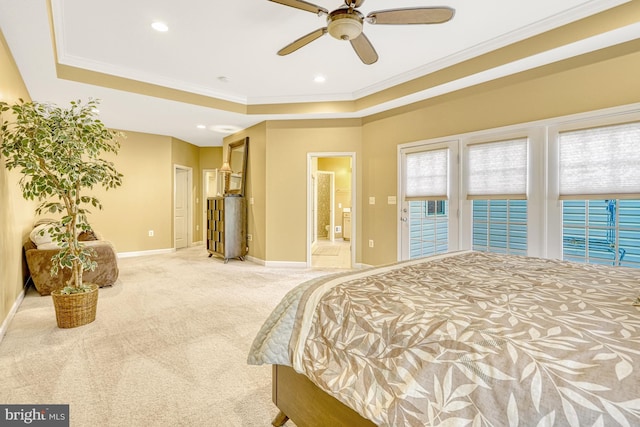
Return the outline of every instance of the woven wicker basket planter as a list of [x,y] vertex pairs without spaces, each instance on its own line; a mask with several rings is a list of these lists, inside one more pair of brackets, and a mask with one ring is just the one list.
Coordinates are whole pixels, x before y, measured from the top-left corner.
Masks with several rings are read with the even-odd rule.
[[98,285],[90,284],[91,290],[87,292],[67,295],[60,294],[60,290],[55,290],[51,292],[56,314],[57,323],[59,328],[72,328],[84,325],[95,321],[98,296]]

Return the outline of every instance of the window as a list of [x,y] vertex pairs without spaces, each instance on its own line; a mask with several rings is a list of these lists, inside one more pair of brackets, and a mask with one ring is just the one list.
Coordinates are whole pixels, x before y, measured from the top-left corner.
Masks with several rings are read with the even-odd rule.
[[559,177],[560,199],[570,198],[581,199],[598,198],[602,199],[606,196],[624,195],[624,198],[640,198],[640,150],[638,146],[640,142],[640,122],[578,130],[559,133]]
[[468,145],[468,157],[467,193],[469,198],[526,198],[527,182],[527,138]]
[[638,165],[640,161],[640,123],[629,123],[620,125],[608,126],[561,132],[559,136],[559,196],[562,201],[562,229],[563,259],[581,262],[640,267],[640,169]]
[[526,137],[512,140],[469,145],[468,150],[468,177],[467,184],[468,198],[472,200],[472,248],[476,250],[509,254],[527,255],[527,203],[526,199],[527,181],[527,152],[528,142]]
[[446,201],[442,200],[437,200],[439,201],[428,201],[427,204],[426,210],[427,210],[426,214],[429,215],[444,215],[445,211],[445,207]]
[[408,200],[429,200],[446,199],[448,194],[448,161],[449,149],[435,149],[437,150],[424,151],[407,154],[406,159],[406,168],[405,193]]
[[564,200],[563,205],[563,258],[572,261],[591,263],[640,267],[640,200],[626,200]]
[[527,255],[527,200],[473,200],[473,250],[493,252],[505,254]]

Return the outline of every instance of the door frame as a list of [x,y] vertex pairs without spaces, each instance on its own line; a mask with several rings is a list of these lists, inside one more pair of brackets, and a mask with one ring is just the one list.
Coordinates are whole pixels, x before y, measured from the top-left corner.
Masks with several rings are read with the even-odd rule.
[[397,149],[397,192],[398,196],[397,205],[397,261],[410,260],[410,246],[408,211],[409,207],[405,197],[406,167],[406,158],[407,154],[422,152],[445,148],[449,149],[449,159],[448,163],[449,173],[448,195],[449,209],[448,231],[449,239],[449,251],[455,251],[461,247],[460,236],[460,220],[461,208],[459,198],[460,184],[459,180],[460,172],[460,139],[448,137],[425,141],[420,141],[399,145]]
[[307,259],[307,267],[311,268],[312,264],[312,247],[313,243],[314,211],[313,207],[314,199],[314,184],[312,164],[314,158],[341,157],[349,157],[351,160],[351,253],[351,265],[353,269],[356,265],[357,235],[357,207],[356,203],[357,195],[356,179],[357,175],[356,156],[356,152],[309,152],[307,155],[307,234],[307,243],[306,247]]
[[176,250],[176,237],[175,216],[177,192],[177,180],[176,178],[179,171],[187,171],[187,186],[186,190],[187,196],[187,210],[186,214],[187,218],[187,247],[192,246],[193,240],[192,232],[193,224],[193,196],[192,192],[193,178],[193,168],[186,166],[177,164],[173,164],[173,179],[172,224],[173,235],[172,246]]

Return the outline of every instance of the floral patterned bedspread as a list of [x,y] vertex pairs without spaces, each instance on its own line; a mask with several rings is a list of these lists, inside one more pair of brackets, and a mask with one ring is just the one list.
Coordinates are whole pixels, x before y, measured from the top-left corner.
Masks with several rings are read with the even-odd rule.
[[473,252],[452,255],[407,262],[319,282],[305,291],[299,304],[290,347],[293,368],[306,375],[321,388],[380,426],[640,426],[640,308],[632,305],[640,293],[640,270],[571,263],[561,261]]

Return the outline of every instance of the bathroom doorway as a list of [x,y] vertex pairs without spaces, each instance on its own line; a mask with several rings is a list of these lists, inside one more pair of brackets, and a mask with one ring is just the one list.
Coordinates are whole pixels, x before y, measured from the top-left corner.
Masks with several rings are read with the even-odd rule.
[[353,189],[355,185],[355,153],[309,153],[308,158],[308,250],[307,265],[314,268],[326,268],[349,269],[355,265],[354,211],[355,203],[355,195]]

